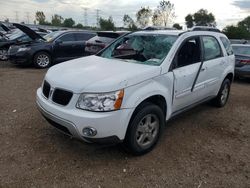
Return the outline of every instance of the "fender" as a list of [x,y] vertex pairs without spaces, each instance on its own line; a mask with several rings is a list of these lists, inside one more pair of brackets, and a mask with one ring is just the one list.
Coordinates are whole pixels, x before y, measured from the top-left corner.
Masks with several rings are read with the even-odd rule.
[[135,111],[135,108],[145,100],[149,98],[150,97],[158,95],[159,95],[165,98],[167,108],[166,117],[168,120],[172,112],[172,92],[171,90],[173,86],[173,76],[170,72],[169,74],[162,75],[133,86],[126,88],[124,99],[124,104],[123,108],[133,108]]

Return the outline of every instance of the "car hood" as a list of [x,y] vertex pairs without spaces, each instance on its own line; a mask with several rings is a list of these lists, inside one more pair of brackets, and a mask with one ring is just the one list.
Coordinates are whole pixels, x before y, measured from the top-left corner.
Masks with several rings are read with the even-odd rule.
[[14,23],[13,25],[17,28],[19,29],[30,37],[32,40],[41,39],[45,41],[46,40],[34,31],[28,27],[20,24]]
[[158,76],[161,72],[161,67],[157,66],[144,65],[140,64],[125,62],[121,60],[113,59],[109,59],[96,56],[89,56],[62,63],[54,66],[49,69],[45,77],[45,79],[53,86],[73,91],[74,93],[91,92],[106,92],[115,91],[129,86],[134,85],[154,77]]

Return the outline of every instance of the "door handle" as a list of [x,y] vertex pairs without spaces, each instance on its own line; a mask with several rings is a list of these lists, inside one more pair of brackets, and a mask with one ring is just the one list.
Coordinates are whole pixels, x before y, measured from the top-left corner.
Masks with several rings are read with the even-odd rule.
[[207,68],[201,68],[200,72],[204,72],[206,69]]

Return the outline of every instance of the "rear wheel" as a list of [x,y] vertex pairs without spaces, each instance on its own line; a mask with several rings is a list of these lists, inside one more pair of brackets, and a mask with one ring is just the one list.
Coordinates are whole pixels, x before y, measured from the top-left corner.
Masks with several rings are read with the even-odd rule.
[[34,63],[35,67],[40,68],[46,68],[50,66],[51,64],[51,59],[50,55],[46,52],[38,52],[34,57]]
[[228,100],[230,92],[231,83],[229,79],[225,79],[222,84],[218,94],[216,98],[214,99],[213,100],[213,104],[218,107],[224,107],[226,104]]
[[136,114],[131,120],[129,125],[124,143],[127,150],[133,154],[137,155],[141,155],[146,153],[152,150],[156,144],[159,139],[161,133],[164,126],[165,121],[164,119],[164,115],[161,109],[157,105],[150,103],[145,103],[140,106],[139,107]]

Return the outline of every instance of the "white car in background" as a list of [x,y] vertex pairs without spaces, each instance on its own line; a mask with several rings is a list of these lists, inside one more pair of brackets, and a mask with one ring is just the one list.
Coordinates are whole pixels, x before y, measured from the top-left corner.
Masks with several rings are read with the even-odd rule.
[[[184,32],[183,31],[140,31],[129,34],[118,39],[109,46],[96,55],[72,60],[52,67],[48,70],[41,87],[37,91],[37,105],[44,117],[59,130],[73,137],[92,142],[104,143],[109,142],[123,142],[127,149],[137,156],[150,151],[156,144],[163,130],[166,121],[172,117],[194,106],[209,100],[213,100],[214,104],[219,107],[223,107],[227,102],[234,75],[235,59],[229,41],[225,35],[219,32],[203,31],[194,31]],[[124,52],[120,52],[124,47]]]

